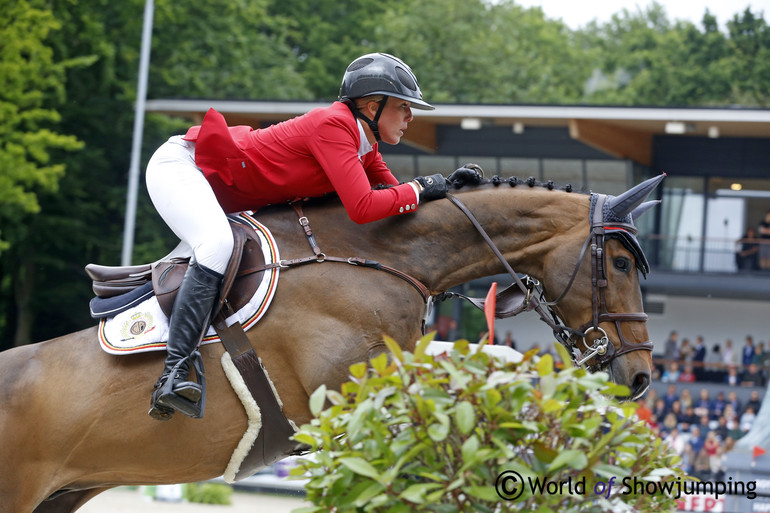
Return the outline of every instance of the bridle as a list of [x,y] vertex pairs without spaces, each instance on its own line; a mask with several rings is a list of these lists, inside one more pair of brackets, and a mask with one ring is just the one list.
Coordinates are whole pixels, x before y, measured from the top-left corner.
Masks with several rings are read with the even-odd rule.
[[[547,301],[541,284],[536,280],[526,275],[522,278],[513,269],[469,209],[453,195],[447,194],[448,199],[465,214],[500,261],[519,289],[524,295],[524,303],[515,313],[525,310],[534,310],[553,331],[554,336],[568,351],[577,367],[585,365],[591,371],[603,369],[616,357],[638,350],[653,351],[653,342],[629,343],[623,335],[620,323],[626,321],[646,321],[649,317],[644,313],[614,313],[607,310],[605,293],[608,283],[606,272],[605,251],[605,242],[608,234],[619,230],[634,235],[638,232],[633,224],[625,222],[604,222],[603,210],[607,195],[593,194],[590,233],[583,244],[575,267],[565,288],[555,300]],[[590,249],[592,277],[592,318],[577,329],[570,328],[561,320],[554,308],[567,294],[572,287],[582,262]],[[617,349],[610,341],[606,331],[599,325],[604,322],[615,322],[620,345]],[[600,335],[589,347],[588,337],[594,332]],[[576,338],[581,338],[586,351],[578,349]],[[458,294],[449,293],[451,295],[464,297]],[[587,365],[592,358],[593,364]]]

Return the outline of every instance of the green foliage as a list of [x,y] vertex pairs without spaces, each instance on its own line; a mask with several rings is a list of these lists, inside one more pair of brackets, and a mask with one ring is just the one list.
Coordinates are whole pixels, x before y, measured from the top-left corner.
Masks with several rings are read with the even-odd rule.
[[571,103],[580,99],[584,82],[591,72],[579,48],[572,45],[571,34],[561,22],[546,20],[540,8],[526,9],[512,1],[494,2],[482,1],[410,0],[391,4],[375,34],[375,46],[404,58],[418,76],[425,98],[433,102],[462,103],[548,103],[552,102]]
[[[52,50],[43,43],[50,33],[60,28],[51,11],[39,6],[40,2],[29,2],[25,0],[1,0],[3,16],[0,22],[0,220],[3,226],[15,218],[18,213],[38,213],[40,209],[38,191],[56,191],[65,168],[64,162],[54,157],[56,150],[73,150],[81,148],[82,144],[74,136],[56,133],[52,129],[62,118],[54,106],[64,100],[64,79],[66,68],[76,62],[56,62]],[[0,252],[10,247],[9,242],[0,240]]]
[[[640,511],[664,511],[675,506],[675,500],[663,494],[645,495],[623,494],[619,485],[625,476],[647,481],[670,481],[683,478],[676,466],[679,458],[641,421],[634,417],[635,403],[621,403],[613,397],[628,394],[627,388],[609,382],[606,373],[589,374],[572,366],[565,351],[559,373],[551,355],[537,356],[530,351],[519,364],[504,363],[480,351],[473,352],[466,341],[458,342],[448,357],[435,357],[424,354],[431,337],[423,337],[413,353],[403,352],[393,340],[385,340],[392,355],[382,355],[350,367],[351,379],[337,391],[321,387],[311,395],[310,407],[315,418],[294,437],[316,451],[314,459],[302,459],[291,475],[310,479],[305,489],[314,507],[299,511],[368,512],[617,511],[625,502]],[[566,489],[552,494],[532,492],[527,483],[517,500],[504,501],[498,494],[496,479],[503,472],[517,471],[524,480],[544,479],[554,483],[573,482],[574,494]],[[612,494],[594,492],[615,476]],[[585,483],[581,494],[577,483]]]
[[189,483],[183,486],[183,498],[192,503],[214,504],[223,505],[232,505],[232,500],[231,498],[233,491],[232,487],[226,484],[210,483]]
[[593,76],[586,82],[585,97],[589,103],[608,104],[670,106],[722,106],[727,105],[766,106],[770,100],[768,85],[768,53],[770,49],[770,31],[762,18],[757,17],[748,9],[727,22],[727,34],[719,30],[717,19],[706,11],[703,17],[701,30],[689,22],[672,23],[661,5],[654,1],[647,9],[634,12],[623,10],[613,16],[611,21],[602,25],[592,24],[577,33],[577,40],[593,57]]

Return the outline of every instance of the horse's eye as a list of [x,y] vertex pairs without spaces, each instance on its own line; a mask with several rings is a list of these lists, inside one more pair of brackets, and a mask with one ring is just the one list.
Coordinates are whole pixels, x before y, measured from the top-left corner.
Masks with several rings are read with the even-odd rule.
[[623,257],[618,257],[613,260],[614,267],[620,271],[628,273],[631,270],[632,266],[630,259]]

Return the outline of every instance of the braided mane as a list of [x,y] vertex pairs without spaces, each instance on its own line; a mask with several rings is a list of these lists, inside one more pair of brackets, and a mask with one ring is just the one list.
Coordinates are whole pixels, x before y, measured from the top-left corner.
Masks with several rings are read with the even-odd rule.
[[[487,179],[482,179],[479,185],[492,185],[496,187],[506,184],[512,187],[520,186],[537,187],[541,187],[550,190],[561,190],[570,193],[575,192],[586,193],[582,191],[575,191],[573,185],[569,183],[563,185],[555,183],[552,179],[542,182],[531,176],[526,179],[521,179],[515,176],[505,178],[495,175]],[[466,186],[476,186],[468,184],[467,185],[459,184],[452,186],[455,190],[460,189]]]

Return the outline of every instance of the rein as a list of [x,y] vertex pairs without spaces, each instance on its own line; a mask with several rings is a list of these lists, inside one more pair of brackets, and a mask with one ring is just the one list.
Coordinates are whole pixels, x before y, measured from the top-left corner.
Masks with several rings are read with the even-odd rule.
[[[453,195],[447,193],[447,198],[464,213],[496,256],[525,297],[523,308],[536,311],[542,320],[552,328],[555,337],[570,353],[575,364],[581,366],[587,363],[591,358],[595,358],[593,368],[602,369],[614,358],[637,350],[653,350],[653,342],[630,343],[625,339],[620,328],[620,321],[646,321],[648,317],[645,313],[611,313],[606,309],[605,290],[608,284],[605,269],[605,235],[607,229],[624,230],[636,234],[636,227],[627,223],[604,223],[602,211],[606,196],[597,194],[591,222],[591,230],[581,249],[576,265],[565,288],[555,301],[545,301],[544,292],[539,282],[527,276],[523,281],[510,265],[470,210],[458,199]],[[565,325],[553,308],[557,304],[564,298],[574,283],[581,263],[590,247],[591,251],[592,285],[592,319],[576,330]],[[616,350],[603,328],[598,325],[603,322],[615,322],[621,346]],[[601,335],[590,347],[586,338],[594,330]],[[582,338],[586,351],[582,353],[573,341],[573,336]],[[540,294],[532,295],[533,290],[537,290]]]

